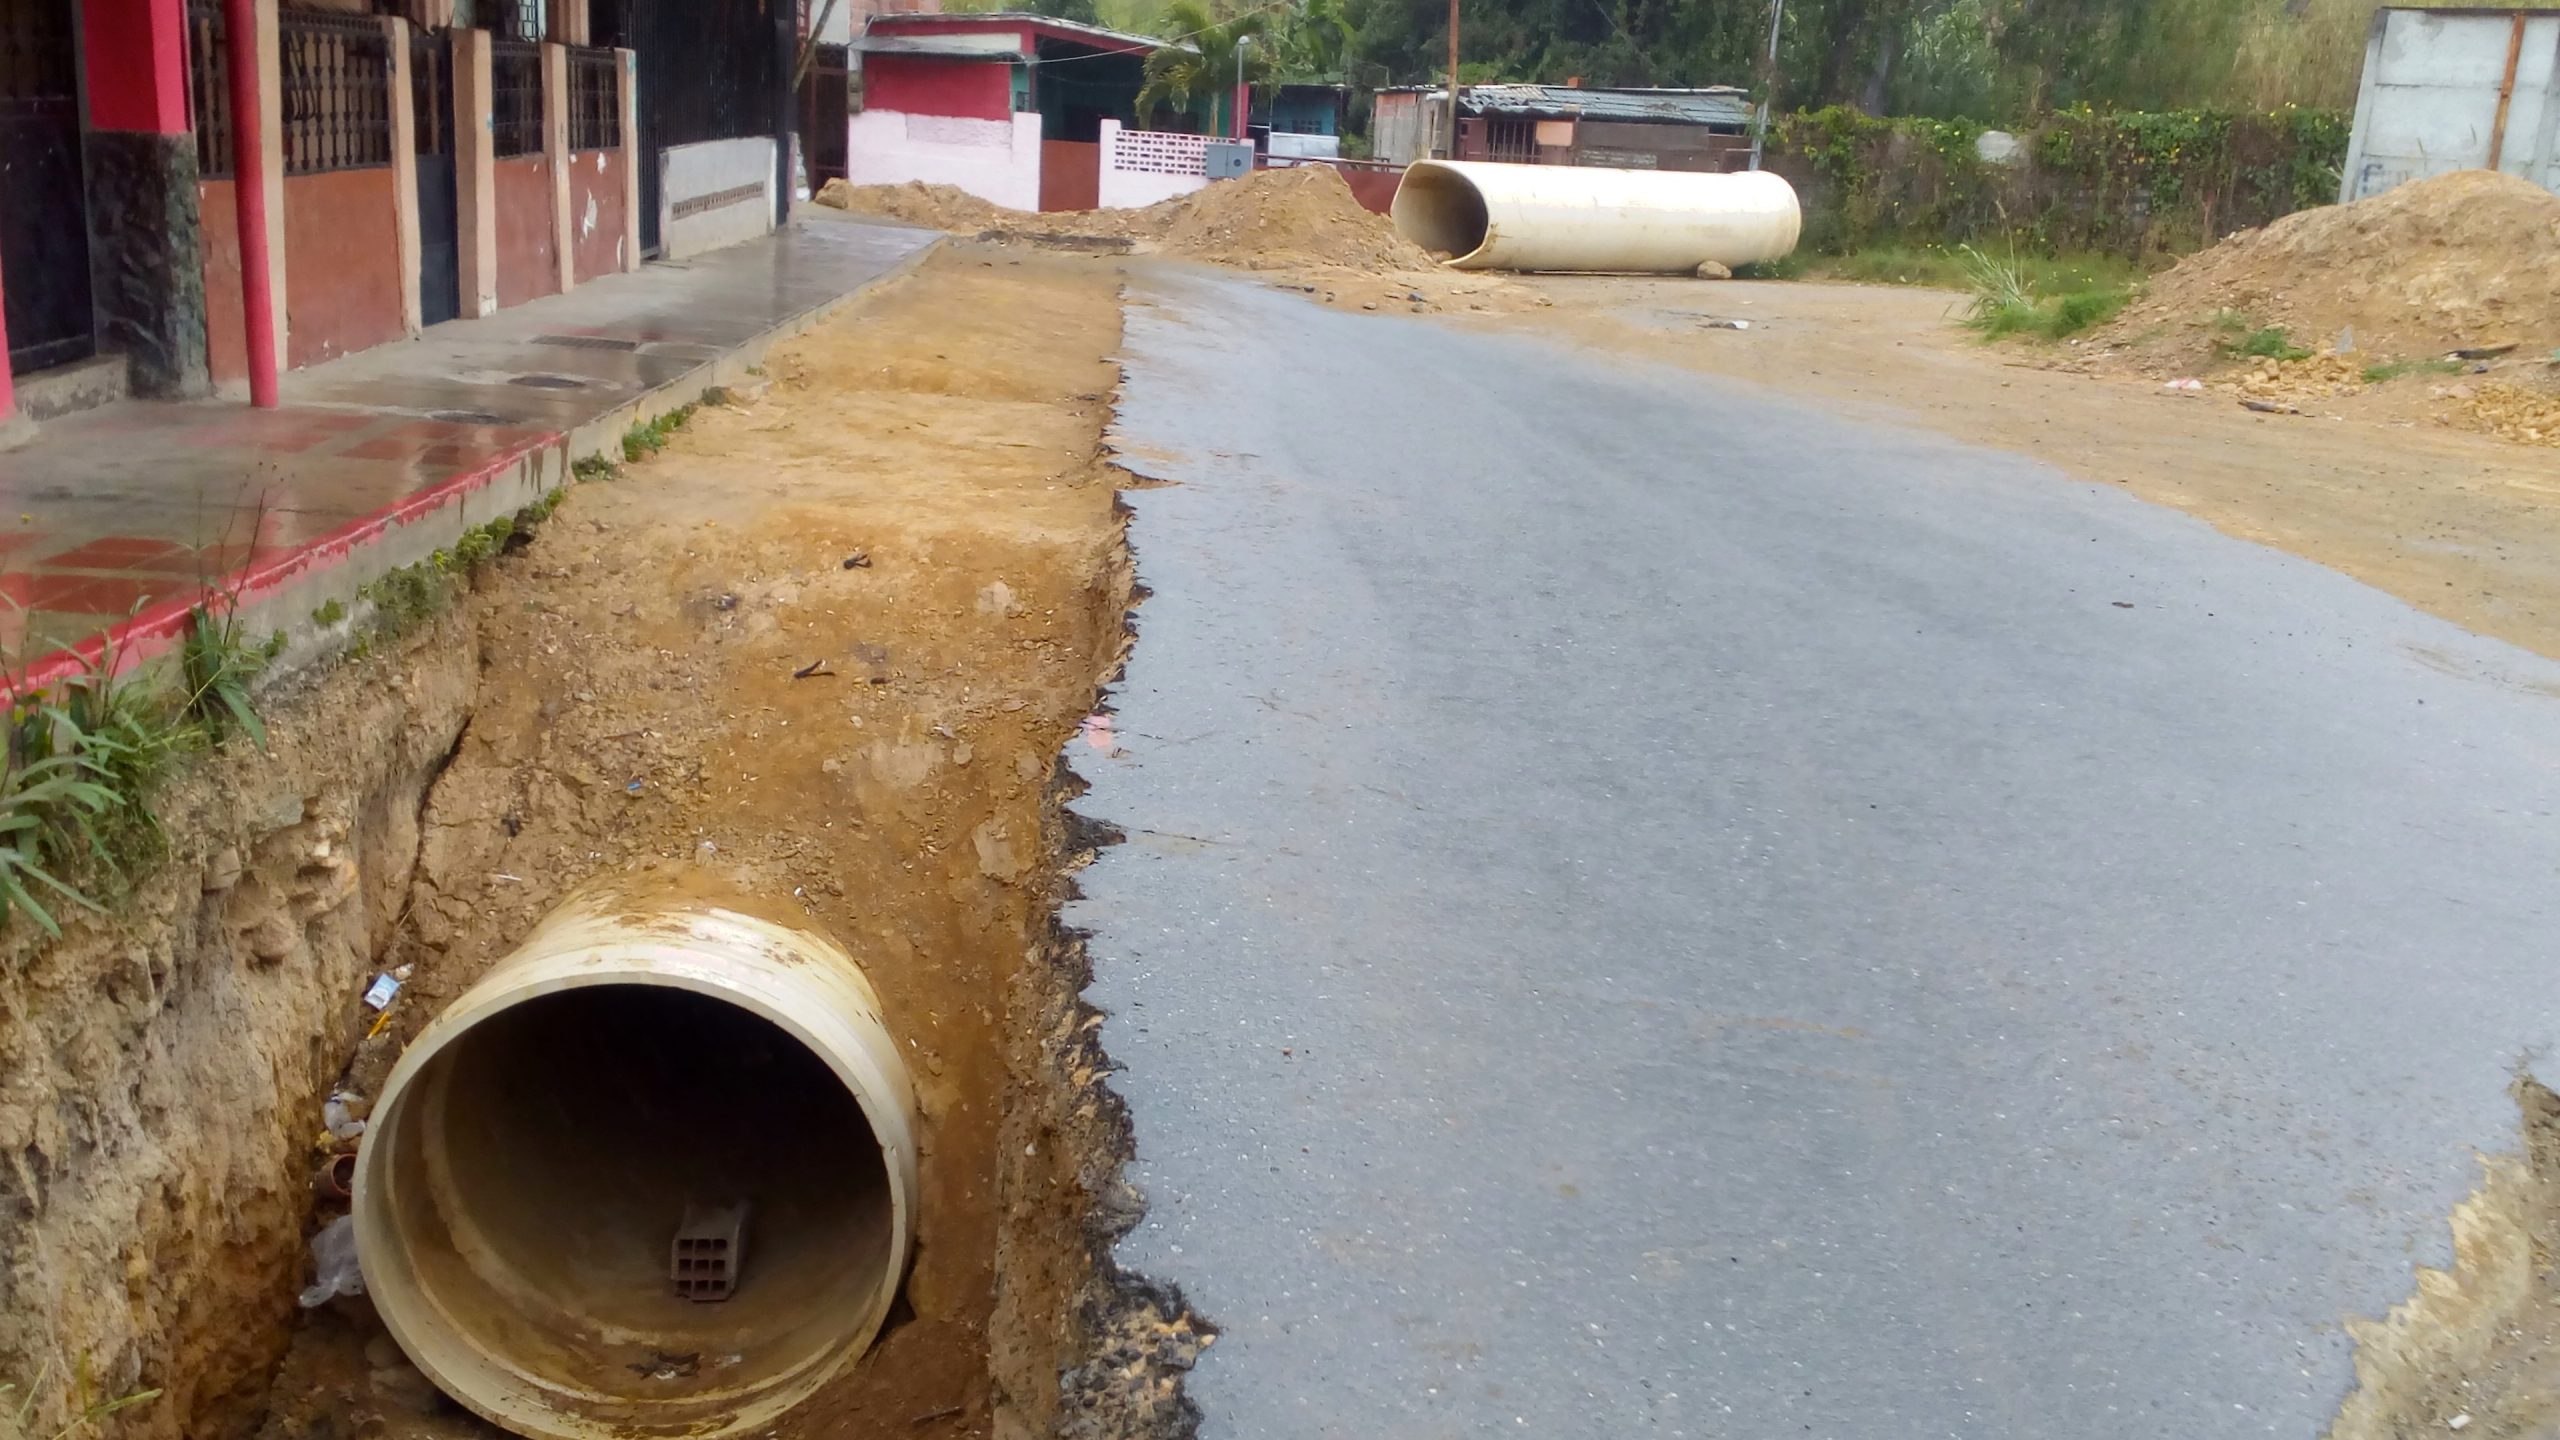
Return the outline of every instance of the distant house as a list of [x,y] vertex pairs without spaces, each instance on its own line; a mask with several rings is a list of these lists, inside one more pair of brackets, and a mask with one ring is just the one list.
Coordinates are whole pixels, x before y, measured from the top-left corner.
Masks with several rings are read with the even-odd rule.
[[[1749,161],[1751,110],[1748,94],[1739,88],[1651,89],[1506,84],[1470,86],[1460,90],[1457,159],[1691,171],[1743,169]],[[1445,132],[1446,88],[1399,87],[1378,91],[1372,126],[1374,150],[1380,159],[1402,162],[1433,156]]]
[[1255,96],[1250,126],[1267,154],[1275,158],[1333,158],[1339,155],[1340,137],[1348,107],[1349,87],[1337,84],[1285,83]]
[[[846,128],[845,177],[855,185],[924,181],[950,185],[997,204],[1020,210],[1080,209],[1130,201],[1107,194],[1105,152],[1115,148],[1131,153],[1130,164],[1162,163],[1136,157],[1139,146],[1111,144],[1134,126],[1145,58],[1162,44],[1155,39],[1028,13],[876,14],[851,47],[860,65],[862,102]],[[1183,158],[1196,176],[1198,140]]]

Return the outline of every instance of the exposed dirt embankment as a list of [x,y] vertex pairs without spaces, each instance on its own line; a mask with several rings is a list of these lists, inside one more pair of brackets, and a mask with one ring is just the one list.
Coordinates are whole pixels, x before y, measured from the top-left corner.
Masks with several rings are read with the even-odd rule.
[[[659,456],[573,492],[528,549],[499,563],[471,603],[484,654],[483,682],[466,736],[429,800],[409,922],[389,958],[416,967],[392,1035],[400,1041],[476,980],[566,891],[594,874],[694,865],[797,911],[848,948],[876,985],[919,1092],[921,1174],[906,1300],[872,1354],[783,1420],[775,1434],[942,1437],[1051,1432],[1061,1374],[1122,1309],[1096,1270],[1091,1216],[1118,1184],[1119,1147],[1080,1005],[1073,947],[1052,932],[1061,878],[1056,766],[1123,646],[1129,590],[1113,473],[1098,459],[1119,336],[1118,274],[1084,257],[955,249],[769,358],[766,378],[700,410]],[[423,1387],[365,1318],[318,1317],[295,1348],[267,1435],[490,1435]],[[375,1094],[399,1046],[370,1053],[351,1078]]]
[[2455,1262],[2447,1269],[2420,1269],[2412,1297],[2380,1319],[2349,1322],[2357,1342],[2356,1385],[2329,1434],[2329,1440],[2406,1440],[2457,1433],[2492,1440],[2525,1440],[2560,1433],[2560,1277],[2554,1274],[2555,1254],[2560,1254],[2560,1097],[2532,1078],[2519,1076],[2513,1089],[2521,1112],[2521,1143],[2517,1153],[2483,1158],[2483,1182],[2450,1218]]
[[[1128,1132],[1106,1089],[1077,944],[1054,921],[1080,842],[1064,830],[1061,755],[1124,649],[1130,593],[1116,484],[1100,454],[1120,325],[1116,262],[960,246],[772,355],[762,380],[706,404],[658,457],[572,491],[528,544],[478,568],[468,594],[396,652],[344,666],[274,714],[275,754],[225,753],[175,791],[166,812],[179,852],[112,921],[79,921],[58,945],[15,930],[0,987],[1,1260],[0,1381],[91,1366],[98,1394],[167,1391],[113,1423],[151,1438],[495,1436],[423,1380],[357,1298],[296,1316],[310,1230],[343,1204],[315,1200],[313,1173],[329,1088],[375,1095],[407,1039],[510,949],[564,892],[597,874],[698,866],[806,917],[862,963],[910,1062],[921,1108],[914,1264],[879,1345],[771,1434],[1157,1436],[1182,1421],[1176,1380],[1207,1338],[1175,1298],[1113,1272],[1108,1244],[1137,1214],[1120,1172]],[[358,995],[380,969],[408,976],[379,1034]]]
[[311,690],[270,699],[271,755],[236,741],[163,795],[158,808],[175,852],[107,917],[68,912],[61,942],[18,922],[0,959],[0,1330],[0,1378],[26,1386],[45,1376],[39,1420],[57,1409],[82,1364],[104,1398],[159,1387],[164,1395],[117,1418],[120,1434],[154,1440],[241,1435],[257,1423],[267,1383],[289,1339],[311,1201],[311,1149],[326,1092],[371,1015],[357,1001],[397,928],[419,845],[419,806],[463,725],[478,666],[469,626],[433,625],[400,651],[346,665]]

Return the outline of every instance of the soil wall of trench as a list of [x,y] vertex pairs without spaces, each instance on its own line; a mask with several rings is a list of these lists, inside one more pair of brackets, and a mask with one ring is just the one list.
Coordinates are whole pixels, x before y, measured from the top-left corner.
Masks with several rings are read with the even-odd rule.
[[465,725],[479,670],[472,626],[449,618],[393,653],[350,664],[318,686],[271,700],[270,753],[235,742],[164,792],[158,805],[172,853],[104,916],[67,913],[61,941],[17,922],[0,957],[0,1379],[40,1390],[53,1413],[84,1365],[99,1396],[159,1387],[162,1397],[117,1419],[124,1433],[153,1438],[235,1436],[254,1428],[286,1343],[312,1206],[311,1151],[326,1094],[370,1019],[358,1000],[399,925],[420,848],[422,804]]
[[[571,889],[594,875],[693,865],[796,907],[865,966],[914,1070],[922,1167],[914,1260],[892,1322],[870,1354],[785,1419],[777,1435],[1155,1436],[1187,1428],[1178,1380],[1210,1336],[1174,1295],[1115,1272],[1108,1250],[1139,1209],[1120,1177],[1128,1136],[1096,1045],[1080,947],[1053,919],[1087,843],[1063,818],[1076,783],[1061,761],[1126,644],[1131,588],[1113,470],[1099,458],[1119,333],[1119,275],[1109,262],[957,246],[769,358],[765,380],[707,404],[659,456],[572,491],[530,540],[475,571],[439,617],[269,701],[272,753],[229,745],[168,792],[172,855],[106,916],[73,919],[59,942],[11,929],[0,1006],[0,1381],[89,1370],[96,1395],[165,1392],[109,1422],[114,1433],[158,1439],[495,1436],[411,1370],[360,1301],[298,1311],[309,1233],[336,1211],[313,1187],[331,1089],[373,1095],[405,1043]],[[409,978],[381,1027],[359,997],[377,972],[405,967]]]

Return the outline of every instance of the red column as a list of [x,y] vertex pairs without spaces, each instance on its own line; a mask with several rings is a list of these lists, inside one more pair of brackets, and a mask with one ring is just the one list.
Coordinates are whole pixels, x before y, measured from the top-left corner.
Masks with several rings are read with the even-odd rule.
[[0,308],[0,428],[5,428],[9,422],[15,418],[13,377],[7,359],[7,346],[4,308]]
[[184,0],[83,0],[82,15],[90,123],[94,129],[180,135],[188,130]]
[[243,321],[252,405],[258,408],[275,408],[278,403],[278,359],[272,295],[258,50],[257,0],[224,0],[234,157],[233,169],[237,235],[240,250]]

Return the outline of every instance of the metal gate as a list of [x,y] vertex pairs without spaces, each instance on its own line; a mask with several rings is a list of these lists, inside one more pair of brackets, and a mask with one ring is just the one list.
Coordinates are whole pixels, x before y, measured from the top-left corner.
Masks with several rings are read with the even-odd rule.
[[95,348],[78,99],[78,63],[72,0],[0,0],[0,273],[12,374],[80,359]]
[[419,290],[421,322],[430,325],[458,318],[461,310],[453,96],[450,31],[412,30],[410,55],[419,238]]
[[591,0],[589,15],[594,44],[628,47],[636,53],[638,130],[635,147],[640,186],[640,232],[644,256],[659,251],[660,157],[666,148],[710,140],[773,135],[791,111],[787,67],[791,61],[794,7],[765,0]]
[[802,106],[801,131],[812,188],[823,186],[828,180],[847,178],[847,154],[849,111],[849,84],[847,47],[839,45],[816,45],[801,91]]

